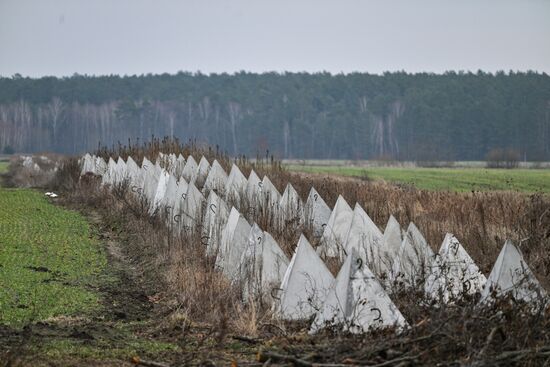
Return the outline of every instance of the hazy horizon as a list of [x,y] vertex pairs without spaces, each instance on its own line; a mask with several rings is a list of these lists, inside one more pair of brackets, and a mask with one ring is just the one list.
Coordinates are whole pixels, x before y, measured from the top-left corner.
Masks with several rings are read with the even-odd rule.
[[275,72],[328,72],[332,74],[359,72],[374,74],[398,71],[442,74],[447,71],[463,72],[531,71],[550,74],[550,2],[541,0],[507,1],[366,1],[350,0],[342,2],[319,0],[261,2],[250,0],[226,1],[169,1],[155,2],[144,0],[100,1],[88,2],[75,0],[27,1],[3,0],[0,4],[0,75],[6,77],[18,74],[31,77],[85,75],[111,75],[174,74],[180,71],[205,74],[236,73],[243,71],[254,73]]

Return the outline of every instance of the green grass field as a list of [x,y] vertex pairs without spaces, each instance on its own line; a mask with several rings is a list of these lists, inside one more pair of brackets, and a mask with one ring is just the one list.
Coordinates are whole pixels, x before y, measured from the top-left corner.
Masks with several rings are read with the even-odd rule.
[[8,162],[0,161],[0,174],[1,174],[7,171],[9,163]]
[[106,257],[85,219],[77,213],[59,208],[49,203],[43,194],[30,190],[0,188],[0,323],[18,328],[26,323],[45,319],[59,315],[74,315],[100,309],[99,295],[96,290],[99,279],[107,263]]
[[331,166],[298,166],[288,166],[289,170],[314,173],[324,173],[344,176],[367,177],[376,180],[383,180],[394,183],[409,184],[421,189],[431,190],[472,191],[508,190],[526,192],[540,192],[550,193],[550,170],[534,169],[515,169],[511,170],[501,169],[461,168],[404,168],[380,167],[374,168]]

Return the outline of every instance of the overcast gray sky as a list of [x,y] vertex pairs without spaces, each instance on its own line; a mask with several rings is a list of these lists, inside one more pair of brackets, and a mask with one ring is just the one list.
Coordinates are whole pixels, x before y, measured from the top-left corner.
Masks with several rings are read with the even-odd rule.
[[446,70],[535,70],[550,73],[550,0],[450,0],[402,0],[333,0],[222,0],[172,1],[120,0],[0,0],[0,76],[10,76],[16,73],[31,76],[85,74],[132,74],[186,71],[218,72],[251,71],[321,71],[340,72],[363,71],[374,73],[396,70],[442,72]]

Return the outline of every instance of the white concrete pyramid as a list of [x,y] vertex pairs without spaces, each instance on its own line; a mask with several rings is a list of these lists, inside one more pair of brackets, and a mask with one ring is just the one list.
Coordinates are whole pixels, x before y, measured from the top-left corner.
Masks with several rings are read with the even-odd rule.
[[399,251],[395,259],[393,267],[393,279],[402,283],[407,287],[417,287],[425,281],[430,271],[432,262],[434,259],[434,253],[422,234],[413,222],[410,221],[406,234],[405,234]]
[[239,264],[239,280],[244,283],[247,278],[251,276],[248,272],[250,269],[248,265],[249,261],[251,261],[254,255],[256,249],[260,246],[263,239],[263,232],[259,226],[255,223],[253,223],[249,232],[247,245],[242,253],[241,258]]
[[81,158],[81,162],[82,167],[81,171],[81,175],[83,175],[89,172],[95,174],[95,162],[94,157],[87,153]]
[[257,205],[257,202],[260,190],[260,185],[261,181],[253,169],[251,171],[247,181],[246,190],[246,194],[249,201],[252,205]]
[[170,222],[173,227],[177,228],[183,225],[183,217],[184,203],[187,196],[188,187],[189,185],[186,180],[182,176],[178,181],[177,186],[172,213],[172,218]]
[[135,188],[139,187],[139,182],[138,184],[140,173],[140,169],[136,162],[133,160],[131,156],[129,156],[126,163],[126,168],[127,174],[129,181],[130,189],[134,192],[135,192]]
[[229,214],[229,209],[225,201],[218,196],[214,191],[210,191],[207,202],[203,219],[203,244],[207,244],[206,253],[208,256],[212,256],[216,255],[221,239],[221,233],[228,220]]
[[538,281],[526,263],[519,249],[513,244],[511,240],[507,240],[504,245],[494,265],[481,294],[481,303],[486,303],[492,300],[496,297],[500,297],[510,295],[516,300],[531,303],[540,303],[545,304],[547,301],[547,294]]
[[150,213],[154,213],[158,210],[166,192],[170,176],[170,174],[165,170],[161,168],[161,172],[159,176],[157,186],[152,204],[150,208]]
[[145,163],[141,165],[144,172],[143,196],[151,206],[154,201],[155,196],[159,178],[160,177],[161,169],[159,165],[155,164],[156,165],[150,165]]
[[103,174],[102,179],[102,185],[111,185],[115,184],[116,168],[117,165],[115,161],[110,157],[107,165],[107,169],[105,173]]
[[280,289],[280,298],[277,309],[277,317],[284,319],[291,320],[306,319],[315,314],[317,309],[321,307],[325,300],[334,278],[324,263],[309,243],[303,234],[299,241],[294,254],[286,270]]
[[165,168],[171,175],[175,175],[176,174],[177,166],[177,156],[173,153],[172,153],[166,156],[166,164]]
[[[352,250],[355,249],[359,257],[366,260],[369,266],[373,266],[379,258],[380,248],[383,242],[383,234],[360,205],[356,203],[353,213],[350,228],[346,237],[344,248],[346,256],[347,255],[351,254]],[[345,257],[340,258],[345,260]]]
[[352,249],[341,269],[321,309],[317,314],[310,330],[311,334],[327,326],[337,326],[354,333],[362,333],[377,329],[392,327],[403,329],[409,325],[362,258],[359,257],[356,251]]
[[374,272],[380,277],[391,281],[393,273],[393,265],[401,247],[402,241],[402,236],[400,224],[392,215],[390,215],[383,235],[382,244],[380,247],[380,252],[378,258],[374,260],[373,267]]
[[167,216],[169,221],[171,221],[173,217],[173,211],[177,195],[178,182],[174,175],[170,174],[167,182],[165,194],[161,201],[159,206],[163,212],[161,212]]
[[219,195],[223,196],[225,188],[228,178],[227,174],[217,160],[214,160],[210,170],[203,187],[203,192],[207,193],[212,190],[216,191]]
[[240,170],[237,165],[233,164],[225,186],[225,197],[227,201],[234,201],[238,203],[240,199],[240,195],[246,190],[247,180]]
[[197,168],[196,177],[197,185],[201,187],[203,186],[206,179],[210,170],[210,164],[207,159],[203,156],[202,156],[200,160]]
[[279,202],[279,214],[281,221],[281,226],[292,225],[297,226],[304,222],[304,205],[299,195],[292,185],[288,183]]
[[280,200],[281,195],[277,189],[273,184],[270,179],[266,176],[264,176],[261,183],[260,188],[260,206],[266,209],[275,211]]
[[343,197],[340,194],[327,224],[324,229],[317,252],[323,257],[339,257],[343,252],[346,238],[350,228],[353,216],[353,211]]
[[175,177],[178,178],[182,176],[183,171],[185,167],[185,162],[186,164],[184,157],[180,154],[179,154],[176,160],[175,167]]
[[486,282],[486,277],[481,273],[479,269],[463,247],[455,237],[448,232],[432,265],[432,269],[425,283],[425,291],[428,297],[446,303],[460,297],[464,294],[474,294],[482,290]]
[[324,226],[328,223],[331,213],[331,209],[317,191],[312,187],[309,193],[304,209],[304,213],[306,221],[306,225],[311,226],[313,233],[316,237],[321,237],[324,230]]
[[116,172],[115,179],[115,183],[120,184],[124,182],[124,181],[128,179],[127,171],[127,167],[126,164],[120,155],[117,161]]
[[105,161],[100,157],[96,157],[95,160],[95,172],[93,172],[97,175],[104,175],[107,170],[107,165]]
[[273,289],[278,287],[281,283],[289,263],[288,258],[270,234],[261,230],[254,224],[249,235],[249,241],[248,246],[241,260],[241,276],[244,280],[243,293],[243,298],[246,302],[250,297],[267,301],[271,301],[270,293]]
[[189,231],[193,231],[196,227],[201,222],[202,216],[202,207],[205,199],[199,189],[195,186],[193,182],[189,182],[187,192],[183,203],[182,218],[183,220],[184,230]]
[[227,276],[232,281],[238,280],[239,274],[239,267],[242,255],[248,245],[248,240],[251,228],[251,226],[243,216],[233,207],[231,210],[226,226],[222,231],[220,247],[216,259],[216,267],[221,270],[223,274]]
[[190,154],[187,158],[186,162],[181,175],[186,179],[186,181],[190,183],[194,181],[196,177],[198,166],[197,162],[195,160]]

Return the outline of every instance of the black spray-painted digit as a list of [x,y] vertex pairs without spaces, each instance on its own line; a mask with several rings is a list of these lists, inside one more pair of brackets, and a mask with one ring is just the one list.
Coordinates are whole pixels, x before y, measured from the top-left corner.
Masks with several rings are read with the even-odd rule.
[[281,298],[277,295],[275,294],[273,294],[282,290],[281,288],[272,288],[271,293],[271,297],[276,300],[280,300]]
[[382,322],[382,317],[381,310],[378,308],[371,308],[371,311],[376,311],[378,315],[377,316],[377,317],[373,320],[376,321]]

